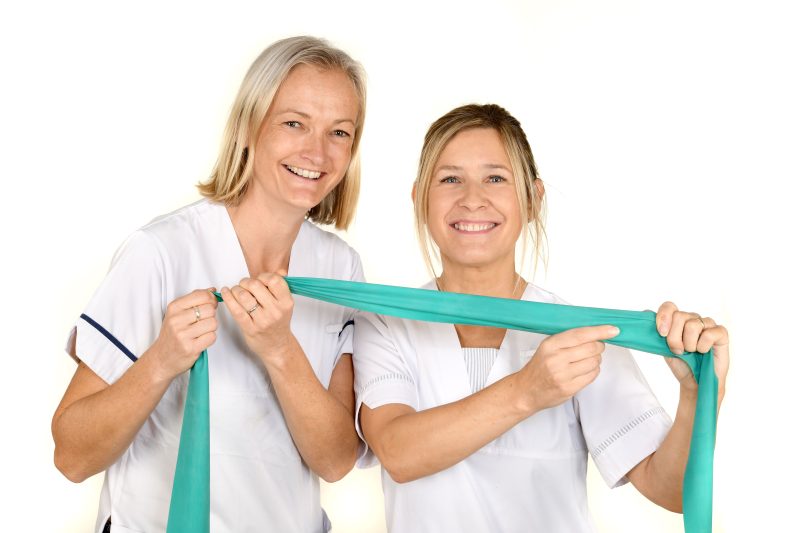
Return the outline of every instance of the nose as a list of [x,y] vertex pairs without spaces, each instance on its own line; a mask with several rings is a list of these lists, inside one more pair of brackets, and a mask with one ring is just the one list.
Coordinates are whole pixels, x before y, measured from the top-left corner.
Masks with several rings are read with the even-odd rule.
[[481,183],[476,183],[470,180],[468,180],[462,189],[463,193],[459,201],[459,205],[470,210],[476,210],[488,206],[488,199],[483,188]]
[[314,169],[319,169],[322,165],[326,156],[326,144],[327,138],[324,132],[311,131],[306,135],[304,136],[302,149],[300,155],[303,158],[307,160],[314,165]]

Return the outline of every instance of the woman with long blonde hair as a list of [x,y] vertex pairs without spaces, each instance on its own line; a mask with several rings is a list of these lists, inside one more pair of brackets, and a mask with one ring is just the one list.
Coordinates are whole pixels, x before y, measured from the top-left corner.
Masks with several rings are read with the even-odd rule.
[[[79,364],[52,421],[56,466],[75,483],[105,470],[96,531],[165,531],[187,387],[187,373],[203,350],[209,347],[211,484],[210,523],[211,531],[326,531],[331,527],[320,505],[318,476],[332,482],[346,475],[356,460],[358,439],[353,427],[352,311],[291,295],[282,274],[358,280],[363,278],[359,255],[338,238],[313,223],[346,228],[353,218],[359,187],[359,143],[363,129],[366,100],[365,78],[360,65],[344,52],[317,38],[295,37],[276,42],[263,51],[247,72],[231,111],[217,164],[209,180],[199,186],[204,199],[154,220],[130,236],[115,255],[111,269],[73,328],[67,349]],[[212,291],[221,288],[225,309],[218,306]]]

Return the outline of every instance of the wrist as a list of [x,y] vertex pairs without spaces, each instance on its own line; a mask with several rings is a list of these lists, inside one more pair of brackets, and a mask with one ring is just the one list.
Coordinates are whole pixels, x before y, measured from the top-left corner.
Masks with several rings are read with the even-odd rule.
[[537,399],[532,387],[528,386],[525,382],[524,376],[522,376],[522,372],[518,372],[509,376],[511,383],[511,389],[513,397],[511,404],[520,418],[526,418],[541,410],[537,401]]
[[163,363],[163,358],[159,356],[158,352],[151,347],[139,359],[134,365],[139,367],[147,382],[156,387],[166,387],[178,375],[169,370]]
[[284,369],[293,356],[297,342],[294,336],[289,331],[288,335],[276,337],[270,340],[266,346],[257,353],[262,362],[269,371]]

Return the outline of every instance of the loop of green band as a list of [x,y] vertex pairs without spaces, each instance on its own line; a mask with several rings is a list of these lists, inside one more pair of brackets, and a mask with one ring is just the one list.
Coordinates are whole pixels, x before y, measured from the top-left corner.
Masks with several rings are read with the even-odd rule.
[[[632,349],[674,358],[665,341],[656,331],[655,313],[560,305],[337,280],[310,278],[285,278],[292,293],[356,309],[415,320],[505,328],[550,335],[578,327],[601,325],[615,325],[620,329],[619,335],[607,342]],[[167,529],[168,533],[208,533],[210,503],[208,385],[207,355],[205,350],[191,370]],[[718,383],[714,372],[713,355],[709,354],[688,353],[678,356],[688,364],[699,386],[689,457],[685,473],[683,491],[684,526],[686,533],[710,533],[712,521],[713,461],[716,426]]]

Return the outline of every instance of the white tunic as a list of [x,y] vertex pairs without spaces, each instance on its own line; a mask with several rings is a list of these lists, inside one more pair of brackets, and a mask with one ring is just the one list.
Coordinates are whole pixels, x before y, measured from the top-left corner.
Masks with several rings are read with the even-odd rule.
[[[291,438],[265,368],[258,358],[248,349],[236,323],[223,304],[218,305],[219,326],[216,343],[209,347],[211,487],[211,532],[285,531],[314,533],[327,530],[327,520],[320,505],[318,478],[303,462]],[[132,235],[117,252],[107,275],[76,324],[76,355],[106,382],[112,385],[157,338],[166,307],[174,299],[197,289],[235,285],[249,273],[228,212],[222,205],[203,200],[157,219]],[[106,471],[96,528],[98,532],[111,515],[113,532],[157,532],[165,530],[177,454],[189,372],[175,379],[126,452]],[[327,387],[340,354],[352,352],[352,310],[296,295],[291,327],[323,386]],[[302,225],[291,252],[288,275],[363,280],[360,258],[344,241],[306,221]]]
[[[671,425],[671,420],[656,400],[628,350],[607,345],[598,378],[569,401],[531,416],[461,462],[445,470],[402,485],[394,482],[384,469],[382,473],[387,525],[391,533],[457,532],[511,532],[576,533],[592,531],[587,502],[586,484],[587,454],[591,455],[608,486],[625,484],[627,472],[658,447]],[[455,327],[448,324],[417,322],[365,313],[356,316],[354,356],[357,411],[363,403],[373,409],[393,402],[408,405],[419,411],[453,402],[470,395],[470,384]],[[545,336],[508,330],[487,380],[486,387],[526,365]],[[551,303],[565,303],[553,295],[529,284],[522,299]],[[359,466],[368,466],[376,461],[370,452],[359,458]],[[436,290],[432,282],[424,288]]]

